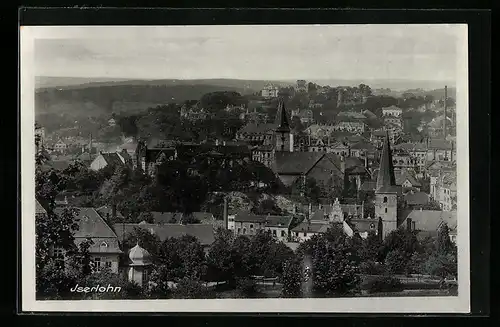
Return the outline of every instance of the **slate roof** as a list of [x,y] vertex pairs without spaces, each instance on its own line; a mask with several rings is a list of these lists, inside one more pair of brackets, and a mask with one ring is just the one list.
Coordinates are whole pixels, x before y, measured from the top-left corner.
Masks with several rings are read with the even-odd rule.
[[418,192],[414,193],[410,193],[405,196],[405,201],[406,201],[408,205],[424,205],[429,203],[429,195],[424,192]]
[[126,235],[134,231],[135,228],[142,228],[151,232],[159,237],[160,241],[163,241],[169,238],[178,238],[187,235],[193,236],[197,238],[201,245],[207,246],[213,243],[215,239],[213,226],[209,224],[191,224],[187,225],[175,224],[161,224],[163,225],[155,224],[115,224],[113,227],[120,240],[126,237]]
[[297,232],[301,233],[305,232],[314,233],[326,233],[331,225],[324,223],[317,223],[304,221],[292,229],[292,232]]
[[273,123],[257,124],[253,123],[249,123],[243,127],[238,133],[243,134],[266,134],[274,131],[278,126],[278,125]]
[[431,150],[435,150],[433,149],[440,150],[451,150],[454,148],[452,142],[441,139],[429,139],[428,145],[428,149]]
[[388,132],[386,132],[386,136],[384,142],[380,162],[379,172],[378,172],[376,188],[378,191],[382,189],[388,190],[392,186],[396,186],[392,156],[391,152]]
[[405,218],[403,222],[404,226],[406,226],[406,220],[411,219],[415,224],[415,229],[422,232],[432,235],[436,233],[443,222],[447,223],[447,224],[451,231],[456,231],[457,223],[457,215],[456,211],[425,210],[411,210]]
[[234,217],[235,222],[246,222],[261,223],[265,223],[266,221],[267,216],[265,215],[256,215],[249,212],[241,212],[237,214],[236,213],[235,218]]
[[[113,214],[113,211],[111,206],[104,205],[96,209],[95,209],[100,216],[105,219],[108,215],[109,214],[110,218]],[[118,211],[116,211],[116,216],[119,218],[124,218],[124,216]]]
[[417,142],[415,143],[403,143],[395,145],[393,147],[394,150],[403,150],[411,152],[414,151],[427,151],[427,145],[424,143]]
[[[118,242],[117,236],[114,232],[97,212],[94,208],[86,207],[80,207],[75,209],[77,209],[78,213],[74,220],[78,225],[78,230],[74,232],[75,243],[77,246],[88,238],[91,238],[94,243],[89,249],[89,253],[121,253]],[[56,208],[55,211],[57,214],[61,214],[63,210],[62,208]],[[107,246],[101,246],[104,241]]]
[[358,219],[360,218],[354,218],[349,221],[349,225],[354,229],[354,231],[361,233],[373,231],[376,232],[377,230],[378,224],[378,220],[373,218],[368,219],[366,218]]
[[291,216],[275,216],[271,215],[266,217],[266,221],[265,226],[268,227],[284,227],[289,228],[291,223],[292,223],[293,217]]
[[125,164],[117,153],[101,153],[102,156],[108,165],[113,166],[119,166]]
[[413,187],[421,187],[421,184],[412,173],[405,169],[400,169],[402,170],[395,171],[395,175],[396,185],[401,185],[407,180],[411,183]]
[[301,174],[306,173],[326,154],[322,152],[277,152],[275,156],[275,171],[279,174]]
[[40,204],[38,200],[35,200],[35,214],[47,214],[47,212],[44,207]]
[[350,148],[356,150],[363,150],[373,152],[377,150],[376,147],[371,144],[371,143],[363,141],[358,141],[360,142],[353,143]]

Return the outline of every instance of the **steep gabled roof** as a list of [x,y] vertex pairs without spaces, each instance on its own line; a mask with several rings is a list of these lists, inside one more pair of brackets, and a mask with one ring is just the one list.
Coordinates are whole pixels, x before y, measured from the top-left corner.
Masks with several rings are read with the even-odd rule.
[[377,178],[376,190],[380,192],[390,191],[392,187],[396,185],[393,163],[392,155],[390,147],[389,135],[386,131],[386,136],[384,141],[382,153],[380,161],[380,166]]
[[278,152],[275,156],[275,169],[278,174],[304,174],[308,172],[326,153],[320,152]]
[[287,111],[286,110],[283,99],[280,99],[278,103],[277,118],[279,118],[278,122],[277,120],[278,128],[275,130],[278,132],[290,132],[290,124]]
[[[77,207],[78,213],[74,219],[74,220],[78,225],[78,230],[74,232],[75,242],[77,246],[88,238],[92,239],[94,243],[88,250],[92,253],[98,253],[102,252],[109,253],[120,253],[117,236],[111,228],[106,223],[94,208],[86,207]],[[56,214],[61,214],[64,209],[62,208],[56,208],[55,210]]]

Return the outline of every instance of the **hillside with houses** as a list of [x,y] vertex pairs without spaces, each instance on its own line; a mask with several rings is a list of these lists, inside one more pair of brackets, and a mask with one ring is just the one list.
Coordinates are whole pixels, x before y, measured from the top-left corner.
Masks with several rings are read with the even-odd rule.
[[[453,91],[443,85],[443,90],[409,90],[400,94],[377,93],[368,85],[322,85],[298,79],[295,83],[259,82],[246,89],[243,81],[235,87],[211,85],[122,85],[42,90],[36,97],[37,123],[35,127],[37,152],[36,190],[38,243],[37,272],[47,283],[37,286],[41,298],[75,297],[50,281],[55,267],[64,267],[64,281],[81,283],[97,278],[103,281],[112,280],[125,289],[128,298],[304,297],[378,294],[382,292],[406,292],[417,294],[425,287],[444,296],[456,291],[457,183],[456,106]],[[65,239],[54,241],[50,229],[65,230]],[[303,283],[305,277],[312,270],[312,283]],[[398,286],[377,288],[378,284]],[[301,263],[311,261],[306,270]],[[332,275],[315,273],[328,270]]]

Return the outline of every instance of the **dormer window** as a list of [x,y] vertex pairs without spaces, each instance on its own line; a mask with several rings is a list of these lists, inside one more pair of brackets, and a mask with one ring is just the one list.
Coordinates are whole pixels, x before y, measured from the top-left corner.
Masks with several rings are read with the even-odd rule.
[[389,198],[385,197],[383,199],[383,203],[387,203],[388,199]]
[[82,218],[83,223],[84,222],[88,222],[89,221],[89,217],[84,215]]
[[103,241],[100,245],[102,247],[108,247],[108,244],[107,243]]

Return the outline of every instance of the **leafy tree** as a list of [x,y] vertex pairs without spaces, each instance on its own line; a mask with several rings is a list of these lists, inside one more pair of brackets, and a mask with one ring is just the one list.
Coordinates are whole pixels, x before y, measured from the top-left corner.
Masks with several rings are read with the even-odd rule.
[[218,228],[215,234],[215,239],[211,246],[207,256],[207,261],[209,280],[222,281],[232,281],[235,277],[235,267],[233,259],[234,258],[233,249],[234,238],[233,233],[229,230]]
[[439,276],[443,278],[449,276],[457,277],[457,258],[456,253],[436,253],[430,256],[429,256],[427,260],[423,263],[422,267],[422,271],[427,274],[432,275]]
[[410,231],[406,229],[401,228],[395,230],[388,234],[384,241],[383,253],[384,257],[391,251],[398,250],[402,254],[403,254],[407,260],[414,252],[418,252],[420,249],[420,245],[416,236],[417,231]]
[[375,234],[375,232],[369,232],[367,238],[362,241],[362,245],[359,253],[362,260],[365,261],[371,260],[376,262],[380,262],[381,260],[383,248],[383,243],[378,235]]
[[190,278],[194,280],[199,280],[206,274],[206,267],[205,256],[203,248],[197,239],[192,236],[185,235],[179,238],[171,238],[167,239],[161,244],[158,255],[159,259],[159,265],[164,265],[167,269],[159,271],[166,273],[160,277],[161,279],[169,281],[177,281],[183,278]]
[[345,295],[353,291],[358,287],[360,282],[358,260],[353,244],[343,232],[339,226],[332,226],[327,233],[320,236],[316,235],[309,240],[300,245],[298,251],[300,257],[309,256],[312,262],[312,270],[313,286],[315,291],[327,296],[338,295]]
[[302,293],[302,279],[303,279],[301,266],[299,261],[295,260],[291,260],[284,263],[283,274],[281,278],[282,285],[282,296],[288,298],[292,298],[301,297]]
[[389,272],[393,274],[402,274],[407,272],[409,259],[406,253],[403,252],[397,249],[395,250],[391,250],[386,256],[385,260],[385,264]]
[[253,206],[252,212],[259,215],[265,215],[269,214],[274,215],[280,215],[283,211],[277,206],[276,202],[272,199],[265,199],[261,201],[260,201],[258,205],[254,207]]
[[439,229],[438,231],[438,235],[437,244],[438,248],[437,250],[442,253],[451,253],[453,249],[454,246],[449,236],[449,228],[447,224],[443,223]]

